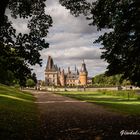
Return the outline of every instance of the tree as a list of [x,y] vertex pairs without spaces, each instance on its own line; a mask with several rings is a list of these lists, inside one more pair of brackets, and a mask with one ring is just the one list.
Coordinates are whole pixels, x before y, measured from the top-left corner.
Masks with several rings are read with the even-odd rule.
[[[41,65],[40,52],[43,48],[48,48],[49,44],[45,41],[44,37],[46,37],[47,36],[49,27],[52,26],[52,20],[50,16],[45,14],[45,0],[5,0],[4,2],[0,1],[0,50],[1,54],[0,59],[0,64],[1,66],[0,73],[5,72],[5,73],[1,78],[0,82],[6,84],[4,77],[8,76],[8,72],[6,71],[8,70],[14,74],[15,78],[19,80],[20,85],[24,86],[26,83],[26,79],[31,76],[31,70],[28,65],[33,65],[37,64]],[[7,16],[5,16],[5,12],[6,8],[9,8],[11,12],[12,17],[17,18],[17,17],[28,18],[30,17],[28,24],[28,28],[30,29],[29,33],[25,34],[20,33],[16,35],[16,30],[12,27],[12,23],[9,21]],[[8,79],[8,77],[7,78],[6,82]]]
[[5,12],[7,8],[11,11],[11,13],[12,17],[17,18],[17,16],[25,18],[31,17],[32,15],[36,15],[38,13],[43,11],[45,6],[45,1],[47,0],[6,0],[2,1],[2,0],[0,2],[0,25],[4,24],[3,23]]
[[[8,36],[7,43],[12,43],[14,48],[18,49],[17,53],[21,56],[23,56],[28,63],[32,65],[35,65],[36,63],[41,64],[40,54],[39,51],[40,51],[44,48],[48,48],[49,46],[49,44],[45,41],[44,37],[46,37],[48,32],[49,27],[52,26],[52,20],[50,16],[45,14],[45,0],[6,0],[4,2],[7,7],[4,8],[4,9],[8,8],[12,11],[11,12],[12,17],[17,18],[18,16],[21,17],[26,18],[30,17],[30,19],[28,23],[28,27],[30,30],[31,31],[27,34],[25,34],[19,33],[16,37],[15,34],[16,33],[15,28],[12,36],[14,33],[15,43],[12,39],[10,33]],[[6,16],[4,16],[3,21],[2,29],[11,30],[13,31],[12,25],[11,24]],[[6,32],[1,31],[1,35],[2,33],[3,35],[1,40],[3,44],[4,43],[6,42],[3,42]],[[10,37],[10,40],[8,40],[9,39]]]
[[34,87],[35,85],[35,84],[34,80],[30,79],[27,79],[26,84],[27,87]]
[[[107,31],[104,35],[100,36],[98,40],[95,42],[101,43],[103,46],[103,52],[101,58],[107,60],[108,64],[106,75],[122,74],[124,79],[130,80],[131,84],[135,85],[140,86],[140,32],[140,4],[139,0],[97,0],[93,2],[89,8],[91,9],[90,16],[87,17],[92,21],[90,25],[96,25],[98,29],[99,30],[106,29],[110,29],[113,31]],[[78,0],[76,3],[76,0],[72,0],[74,4],[69,0],[60,0],[60,1],[66,8],[71,10],[73,14],[77,16],[77,13],[82,12],[79,7],[82,7],[82,4],[87,5],[87,3],[83,0]],[[78,8],[75,7],[78,6]]]
[[35,73],[34,72],[31,76],[31,79],[35,82],[33,83],[37,84],[37,78]]
[[106,33],[102,36],[101,35],[97,42],[102,42],[104,51],[101,57],[106,60],[109,64],[107,68],[108,69],[107,73],[108,75],[119,74],[123,74],[123,78],[130,80],[131,83],[135,85],[140,86],[140,70],[139,72],[140,66],[140,35],[140,29],[139,25],[140,17],[140,12],[139,8],[140,4],[137,0],[118,0],[116,1],[112,0],[106,1],[100,0],[95,3],[95,4],[92,10],[93,18],[92,16],[93,21],[93,25],[97,24],[98,28],[98,29],[107,28],[112,28],[113,30],[112,32]]
[[107,76],[104,74],[98,74],[100,75],[95,75],[97,76],[93,77],[93,85],[97,86],[95,85],[100,86],[113,86],[126,85],[126,82],[124,81],[127,81],[122,79],[122,75],[119,75]]
[[73,16],[78,16],[82,14],[86,15],[90,12],[91,8],[90,10],[91,6],[92,5],[88,2],[86,1],[88,0],[59,0],[59,1],[61,5],[67,7],[65,8],[70,9],[71,14],[75,15]]

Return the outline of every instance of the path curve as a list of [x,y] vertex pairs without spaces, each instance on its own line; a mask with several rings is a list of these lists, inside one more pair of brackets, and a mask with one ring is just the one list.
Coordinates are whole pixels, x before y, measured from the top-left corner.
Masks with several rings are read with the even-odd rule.
[[73,99],[59,95],[54,94],[50,92],[36,91],[32,91],[32,92],[36,98],[36,102],[38,106],[40,113],[40,117],[44,134],[44,139],[49,140],[100,140],[108,138],[110,140],[118,140],[125,139],[123,140],[134,139],[140,139],[140,137],[136,136],[120,136],[120,131],[124,130],[128,131],[132,130],[134,131],[138,130],[140,133],[140,117],[136,117],[132,116],[124,115],[114,112],[112,112],[99,105],[84,102]]

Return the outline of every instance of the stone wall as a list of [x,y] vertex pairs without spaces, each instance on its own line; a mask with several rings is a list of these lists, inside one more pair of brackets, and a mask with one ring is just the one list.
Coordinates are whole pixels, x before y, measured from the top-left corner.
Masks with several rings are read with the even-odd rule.
[[43,87],[40,89],[50,91],[92,91],[105,90],[118,90],[118,88],[117,87],[113,87],[109,88],[111,87],[107,88],[61,88],[47,87]]

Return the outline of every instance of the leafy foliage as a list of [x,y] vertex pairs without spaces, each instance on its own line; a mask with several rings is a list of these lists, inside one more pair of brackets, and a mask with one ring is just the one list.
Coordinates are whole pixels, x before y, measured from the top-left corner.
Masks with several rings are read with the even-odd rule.
[[108,76],[104,74],[99,74],[101,75],[98,75],[94,77],[93,78],[93,85],[96,86],[102,87],[109,86],[117,86],[124,85],[122,86],[130,85],[130,82],[128,80],[122,79],[122,75],[118,75]]
[[81,14],[87,15],[88,14],[90,10],[90,5],[91,7],[90,3],[89,3],[85,0],[59,0],[59,1],[61,5],[67,7],[65,8],[70,9],[71,14],[76,15],[74,16],[79,16]]
[[4,140],[21,139],[34,139],[36,140],[43,139],[43,135],[41,131],[39,118],[38,117],[38,113],[37,107],[34,102],[35,100],[35,98],[30,94],[26,92],[19,91],[19,90],[12,87],[1,85],[0,86],[0,128],[1,132],[0,134],[0,138],[1,140],[6,139]]
[[107,73],[108,75],[121,74],[122,74],[124,79],[130,80],[130,82],[134,85],[140,86],[140,53],[140,20],[140,4],[139,0],[98,0],[94,1],[90,4],[85,0],[77,0],[79,1],[73,0],[60,0],[60,3],[68,9],[70,9],[71,13],[75,15],[76,16],[82,13],[85,13],[85,10],[89,12],[90,10],[90,16],[89,13],[87,19],[91,21],[90,25],[96,25],[98,29],[98,30],[107,29],[111,29],[109,33],[108,30],[104,35],[100,36],[98,40],[96,42],[100,43],[105,47],[101,48],[104,50],[103,51],[101,58],[106,60],[108,62]]
[[35,82],[31,79],[27,79],[26,84],[27,87],[34,87],[35,86]]
[[18,79],[20,84],[20,85],[24,85],[26,80],[26,76],[30,75],[31,74],[31,70],[28,67],[27,63],[25,61],[25,56],[24,58],[23,54],[19,54],[17,53],[19,49],[14,44],[13,38],[17,37],[16,36],[15,33],[15,29],[12,27],[10,22],[8,22],[8,20],[6,16],[5,17],[5,23],[4,25],[0,27],[0,49],[1,47],[0,51],[1,55],[0,56],[0,63],[1,69],[0,67],[1,77],[0,82],[4,84],[11,84],[13,80]]
[[[0,63],[1,69],[0,67],[1,78],[0,82],[5,84],[10,80],[9,84],[14,80],[16,79],[22,87],[26,85],[26,79],[32,76],[31,74],[31,70],[28,65],[33,65],[37,64],[41,65],[40,52],[43,48],[48,48],[49,44],[45,41],[44,37],[46,37],[47,36],[49,27],[52,26],[52,20],[50,16],[45,14],[45,0],[5,0],[1,6],[0,4],[0,17],[1,15],[0,22],[0,52],[1,54],[0,59]],[[16,30],[12,27],[12,23],[8,21],[8,17],[4,15],[6,8],[9,8],[11,12],[12,17],[16,18],[20,17],[25,18],[29,18],[28,26],[29,30],[29,33],[25,34],[20,33],[16,35]],[[10,76],[9,78],[9,73],[11,73]],[[12,75],[14,78],[11,79]],[[4,12],[1,11],[4,10]]]
[[98,0],[93,7],[92,12],[93,25],[97,25],[98,29],[107,28],[112,28],[113,30],[112,32],[108,33],[106,33],[97,40],[97,42],[102,42],[104,51],[102,55],[102,58],[106,60],[109,64],[107,68],[108,69],[107,73],[108,75],[119,74],[123,74],[123,78],[129,79],[131,83],[135,85],[140,86],[140,70],[139,72],[140,67],[139,62],[140,64],[140,46],[139,48],[140,42],[140,30],[139,26],[140,12],[139,8],[140,4],[138,1],[134,0],[126,0],[120,1],[122,0],[115,1],[110,0],[108,1]]

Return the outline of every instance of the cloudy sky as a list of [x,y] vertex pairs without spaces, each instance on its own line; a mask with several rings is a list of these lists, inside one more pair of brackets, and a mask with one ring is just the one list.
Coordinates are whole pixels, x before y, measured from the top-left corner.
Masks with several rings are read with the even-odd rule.
[[[48,37],[46,38],[47,42],[49,42],[50,46],[49,49],[44,49],[41,53],[41,58],[43,59],[43,63],[42,67],[41,67],[37,65],[34,67],[34,71],[37,75],[38,79],[44,79],[44,71],[46,66],[48,55],[50,55],[53,57],[54,61],[58,66],[64,68],[66,71],[68,66],[70,66],[72,70],[73,68],[74,70],[75,65],[80,69],[81,64],[83,60],[85,61],[89,75],[90,76],[94,76],[98,74],[102,73],[106,70],[107,63],[100,59],[101,52],[100,47],[102,47],[98,44],[93,44],[94,40],[98,38],[98,36],[102,34],[102,32],[97,32],[96,27],[90,26],[88,25],[89,21],[86,20],[84,16],[76,17],[72,16],[68,10],[61,6],[58,2],[58,0],[48,0],[47,3],[47,7],[45,11],[48,14],[53,18],[53,27],[50,28],[49,31]],[[27,32],[26,24],[21,20],[18,22],[14,22],[14,25],[18,31],[23,32]]]

